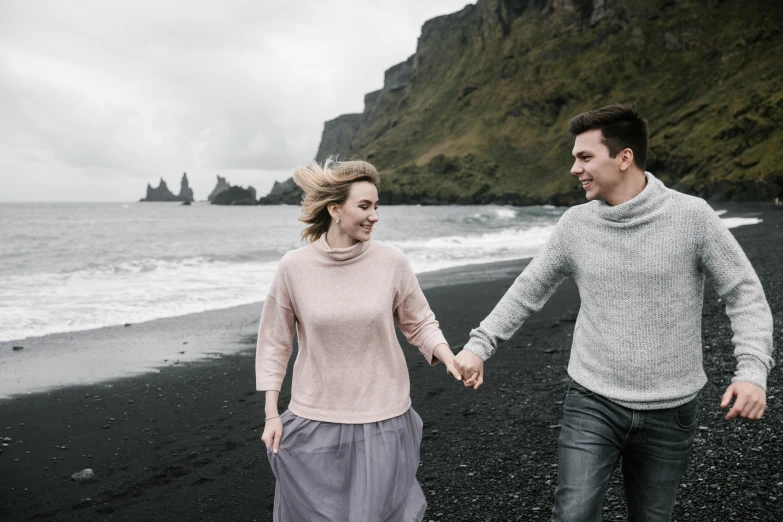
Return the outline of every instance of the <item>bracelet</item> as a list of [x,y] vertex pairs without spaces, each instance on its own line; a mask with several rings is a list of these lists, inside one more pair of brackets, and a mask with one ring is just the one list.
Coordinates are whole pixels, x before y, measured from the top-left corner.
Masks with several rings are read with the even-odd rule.
[[266,418],[265,421],[267,421],[271,419],[280,417],[280,415],[274,415],[276,416],[271,416]]

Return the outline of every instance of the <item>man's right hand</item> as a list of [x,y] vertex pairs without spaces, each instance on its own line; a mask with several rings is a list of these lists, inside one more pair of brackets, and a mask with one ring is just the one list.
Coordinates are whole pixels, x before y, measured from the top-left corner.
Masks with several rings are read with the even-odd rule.
[[483,384],[484,361],[479,356],[472,352],[463,349],[455,356],[454,364],[460,372],[463,378],[464,386],[471,387],[475,390]]
[[261,437],[261,440],[265,445],[268,451],[271,446],[275,455],[278,451],[283,431],[282,421],[279,416],[266,421],[263,433]]

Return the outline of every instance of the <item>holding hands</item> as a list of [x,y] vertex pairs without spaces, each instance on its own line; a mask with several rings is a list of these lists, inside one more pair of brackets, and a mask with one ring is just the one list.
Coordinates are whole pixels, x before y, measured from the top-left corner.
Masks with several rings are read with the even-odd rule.
[[456,359],[448,345],[444,344],[440,344],[435,347],[434,353],[434,357],[441,361],[445,364],[447,373],[453,376],[457,381],[462,380],[463,377],[456,364]]
[[463,349],[455,358],[455,365],[462,376],[466,387],[471,387],[475,390],[483,384],[484,362],[478,355],[470,351]]
[[446,371],[457,380],[463,381],[466,387],[472,387],[475,391],[483,382],[483,371],[484,361],[477,355],[472,352],[463,349],[458,355],[454,356],[449,347],[444,344],[440,344],[435,349],[434,355],[446,365]]

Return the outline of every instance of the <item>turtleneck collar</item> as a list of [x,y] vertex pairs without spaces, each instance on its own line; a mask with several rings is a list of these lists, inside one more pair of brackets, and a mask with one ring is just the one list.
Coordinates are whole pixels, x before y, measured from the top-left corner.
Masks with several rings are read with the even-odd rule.
[[349,247],[341,248],[331,248],[326,241],[326,234],[323,234],[319,239],[312,244],[316,249],[325,256],[334,261],[339,262],[347,261],[355,258],[366,252],[370,245],[371,240],[365,241],[359,241],[355,244]]
[[595,206],[598,216],[604,220],[620,224],[634,224],[642,222],[656,214],[664,207],[668,194],[668,190],[662,182],[649,172],[645,172],[647,183],[644,189],[632,199],[618,205],[612,206],[602,201],[597,201]]

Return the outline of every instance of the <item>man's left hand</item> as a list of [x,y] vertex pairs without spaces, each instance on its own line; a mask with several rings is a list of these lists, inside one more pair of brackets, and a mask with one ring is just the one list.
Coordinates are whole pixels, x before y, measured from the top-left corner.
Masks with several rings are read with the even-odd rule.
[[724,419],[729,420],[738,416],[751,420],[760,420],[766,409],[766,393],[764,389],[752,383],[737,381],[731,384],[723,395],[721,403],[721,408],[727,408],[734,397],[734,404]]
[[454,363],[457,368],[462,375],[463,381],[465,387],[472,387],[475,391],[483,384],[484,362],[478,355],[470,351],[463,349],[456,355]]

